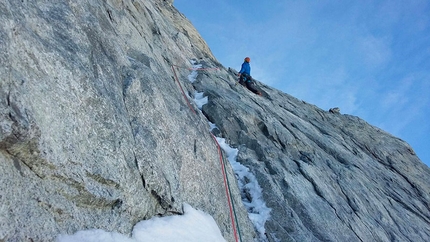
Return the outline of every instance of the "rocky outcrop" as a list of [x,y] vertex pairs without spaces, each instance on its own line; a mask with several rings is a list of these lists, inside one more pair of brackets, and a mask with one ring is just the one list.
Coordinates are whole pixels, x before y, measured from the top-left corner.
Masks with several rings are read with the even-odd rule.
[[[53,241],[57,234],[93,228],[129,234],[134,224],[141,220],[164,215],[181,214],[184,202],[213,216],[227,241],[234,241],[234,237],[216,143],[209,132],[208,120],[219,127],[212,132],[225,138],[230,145],[239,149],[237,160],[250,169],[263,189],[263,196],[272,213],[266,227],[267,241],[430,241],[430,171],[405,142],[353,116],[325,111],[258,82],[264,96],[257,96],[235,82],[234,73],[221,66],[215,59],[204,41],[185,17],[172,6],[173,1],[154,0],[144,1],[119,0],[35,1],[19,1],[7,0],[0,2],[0,103],[0,241]],[[231,167],[226,166],[243,242],[253,241],[256,235],[241,203],[241,195]],[[190,59],[197,61],[206,69],[199,70],[196,82],[188,82]],[[190,100],[196,90],[205,94],[209,100],[200,111]],[[178,84],[178,79],[184,91],[183,95]]]
[[[213,58],[207,46],[189,22],[166,1],[10,1],[0,1],[0,72],[1,76],[0,97],[0,241],[52,241],[59,233],[73,233],[79,230],[96,228],[128,234],[137,222],[158,215],[181,214],[185,202],[214,216],[226,240],[233,241],[233,235],[217,147],[209,132],[209,126],[204,116],[189,110],[173,78],[172,65],[188,65],[191,58]],[[245,238],[251,239],[255,234],[241,203],[237,186],[233,186],[232,192],[237,204],[237,215]],[[177,69],[178,76],[185,80],[190,71],[186,69]],[[234,173],[229,169],[230,180],[234,182]]]
[[357,117],[322,110],[263,84],[258,84],[267,98],[255,95],[239,85],[235,85],[233,77],[221,75],[214,79],[202,75],[200,80],[194,84],[199,91],[205,93],[209,98],[209,103],[203,107],[203,111],[211,122],[216,123],[222,134],[231,144],[239,149],[238,161],[250,168],[257,178],[263,189],[263,195],[268,207],[272,209],[271,218],[266,224],[266,231],[270,241],[430,241],[430,169],[421,162],[410,146],[403,141],[369,124]]

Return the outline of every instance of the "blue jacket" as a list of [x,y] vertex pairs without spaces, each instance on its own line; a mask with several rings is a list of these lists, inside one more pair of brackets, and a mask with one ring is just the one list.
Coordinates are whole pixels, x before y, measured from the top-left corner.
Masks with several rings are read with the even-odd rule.
[[242,69],[238,72],[242,74],[242,73],[246,73],[246,74],[250,75],[251,69],[251,68],[249,63],[245,61],[242,65],[241,68]]

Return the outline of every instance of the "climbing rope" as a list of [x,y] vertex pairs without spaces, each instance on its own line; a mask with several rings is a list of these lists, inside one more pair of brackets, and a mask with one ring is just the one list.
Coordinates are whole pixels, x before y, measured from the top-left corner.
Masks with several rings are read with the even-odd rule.
[[176,65],[171,65],[173,66],[184,69],[193,70],[219,70],[221,69],[217,67],[213,68],[199,68],[201,67],[197,68],[191,67],[192,68],[188,67],[187,67]]
[[[223,161],[223,157],[222,153],[221,148],[215,136],[210,132],[210,133],[214,140],[217,146],[223,177],[226,194],[230,212],[230,217],[232,225],[234,235],[235,239],[236,242],[242,241],[241,235],[240,232],[239,225],[231,193],[228,177],[225,171],[226,169],[225,164]],[[193,112],[195,114],[197,114],[195,110],[192,107],[186,96],[181,84],[180,83],[175,70],[175,67],[182,68],[184,68],[192,70],[199,70],[220,69],[218,68],[188,68],[175,65],[172,65],[172,69],[175,77],[175,79],[178,83],[184,98],[187,103],[189,107]],[[234,224],[237,224],[238,228],[236,231],[236,225]],[[238,239],[238,235],[239,233],[239,237]]]
[[[226,166],[224,162],[223,161],[223,157],[221,149],[219,144],[215,136],[211,133],[210,133],[216,143],[217,146],[220,159],[220,162],[222,170],[224,182],[224,185],[226,189],[226,193],[228,201],[230,212],[230,217],[232,221],[232,223],[234,234],[236,241],[237,242],[238,241],[237,234],[239,234],[240,241],[242,241],[241,235],[240,233],[239,224],[237,220],[237,216],[232,197],[231,193],[230,184],[228,177],[225,171],[226,170]],[[238,227],[238,230],[236,231],[235,225],[235,221]]]
[[175,77],[175,79],[179,85],[180,88],[184,98],[188,106],[193,112],[195,114],[197,114],[195,110],[192,107],[187,97],[186,96],[181,84],[180,83],[175,70],[174,65],[172,65],[172,69]]

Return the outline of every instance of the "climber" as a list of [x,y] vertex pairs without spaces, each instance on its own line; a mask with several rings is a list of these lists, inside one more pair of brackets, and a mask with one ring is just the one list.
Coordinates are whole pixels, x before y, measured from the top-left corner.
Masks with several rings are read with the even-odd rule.
[[239,83],[244,86],[245,86],[251,91],[261,96],[262,95],[260,91],[257,90],[254,86],[253,80],[250,74],[251,69],[250,66],[250,58],[248,57],[247,56],[244,60],[244,62],[241,67],[241,69],[238,74],[239,78]]

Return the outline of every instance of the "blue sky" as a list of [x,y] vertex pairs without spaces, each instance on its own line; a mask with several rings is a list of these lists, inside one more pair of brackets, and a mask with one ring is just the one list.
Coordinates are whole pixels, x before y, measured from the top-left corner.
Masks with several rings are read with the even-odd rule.
[[208,44],[217,59],[224,66],[239,69],[245,56],[251,57],[252,76],[258,80],[291,95],[326,110],[333,107],[340,107],[341,113],[358,116],[368,122],[408,142],[423,162],[430,166],[430,73],[430,1],[424,0],[400,1],[396,0],[378,1],[325,1],[274,0],[260,1],[255,0],[241,1],[227,0],[203,1],[175,0],[173,5],[190,20]]

